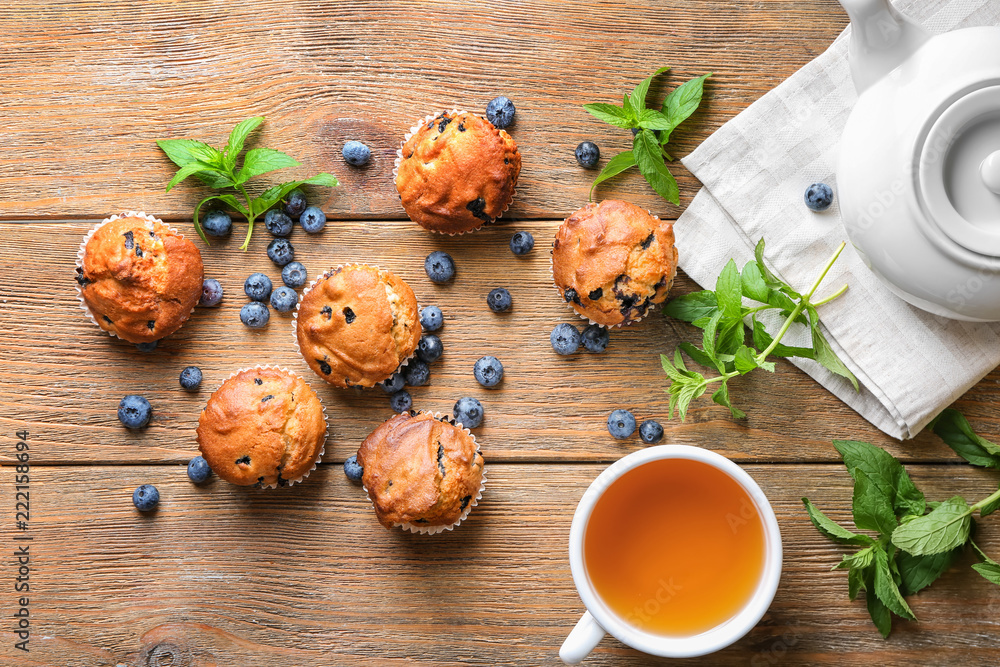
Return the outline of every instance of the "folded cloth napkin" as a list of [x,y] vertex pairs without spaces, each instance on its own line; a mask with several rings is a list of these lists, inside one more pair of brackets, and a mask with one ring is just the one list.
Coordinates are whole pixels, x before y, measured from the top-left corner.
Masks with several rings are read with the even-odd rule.
[[[825,52],[719,129],[681,162],[705,185],[675,225],[681,268],[699,284],[711,287],[730,257],[740,266],[751,258],[758,238],[766,241],[765,259],[773,271],[799,290],[808,288],[838,245],[847,239],[836,204],[823,214],[811,213],[803,204],[804,190],[812,182],[834,183],[839,139],[857,97],[848,66],[848,27]],[[863,385],[859,394],[847,381],[808,359],[792,359],[794,363],[884,432],[901,439],[913,437],[936,415],[1000,363],[1000,325],[952,321],[920,311],[895,296],[872,274],[849,245],[816,293],[819,298],[849,282],[848,293],[821,308],[821,318],[832,347]],[[999,0],[899,0],[896,7],[934,33],[967,26],[1000,24]],[[785,343],[809,345],[804,331],[801,341],[792,336]]]

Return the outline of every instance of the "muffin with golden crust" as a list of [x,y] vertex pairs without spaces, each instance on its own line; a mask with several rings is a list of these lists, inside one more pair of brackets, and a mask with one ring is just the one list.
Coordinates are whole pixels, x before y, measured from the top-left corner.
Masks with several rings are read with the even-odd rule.
[[400,525],[414,532],[436,533],[452,528],[465,518],[479,499],[484,481],[484,462],[474,438],[468,431],[445,418],[426,413],[401,413],[385,422],[369,435],[358,450],[357,461],[363,468],[362,481],[375,509],[379,522],[388,529]]
[[218,476],[236,485],[277,487],[301,481],[317,464],[323,452],[327,429],[322,403],[316,394],[303,379],[288,371],[273,367],[264,366],[241,370],[225,381],[211,396],[199,419],[197,438],[202,455]]
[[633,204],[616,200],[605,200],[599,204],[589,203],[564,221],[557,232],[553,245],[552,260],[553,279],[563,299],[581,316],[606,327],[627,325],[642,318],[651,306],[665,300],[676,274],[677,259],[672,222],[661,220]]
[[176,331],[187,320],[201,295],[204,273],[200,253],[193,243],[159,220],[141,213],[128,212],[108,219],[89,234],[82,247],[76,273],[80,296],[87,310],[101,328],[129,342],[140,343],[156,341]]
[[344,388],[354,386],[369,388],[391,376],[415,351],[421,335],[421,330],[416,299],[407,283],[391,272],[365,265],[347,265],[330,271],[316,281],[301,297],[296,314],[296,338],[300,352],[314,372],[332,385]]
[[396,177],[396,186],[404,209],[411,220],[431,231],[452,234],[472,231],[500,217],[512,200],[521,166],[521,158],[515,142],[505,131],[497,129],[487,120],[474,114],[449,111],[427,119],[406,138],[401,148]]

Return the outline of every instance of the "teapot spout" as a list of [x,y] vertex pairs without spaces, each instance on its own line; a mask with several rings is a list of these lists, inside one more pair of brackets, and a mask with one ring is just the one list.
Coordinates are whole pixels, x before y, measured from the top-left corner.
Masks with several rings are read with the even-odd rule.
[[850,16],[852,31],[849,52],[851,70],[856,89],[860,93],[900,65],[930,38],[930,34],[919,25],[901,14],[886,0],[838,0]]

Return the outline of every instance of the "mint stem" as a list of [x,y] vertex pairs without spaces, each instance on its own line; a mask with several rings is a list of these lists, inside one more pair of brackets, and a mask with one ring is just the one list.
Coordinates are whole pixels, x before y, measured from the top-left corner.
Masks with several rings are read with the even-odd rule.
[[981,508],[1000,499],[1000,488],[998,490],[986,498],[976,503],[970,507],[970,512],[973,512],[981,510]]
[[[245,188],[243,185],[238,185],[237,188],[243,196],[246,203],[248,216],[247,214],[248,230],[244,243],[240,246],[241,250],[247,250],[252,234],[255,217],[252,213],[252,201]],[[232,180],[236,180],[234,177]]]

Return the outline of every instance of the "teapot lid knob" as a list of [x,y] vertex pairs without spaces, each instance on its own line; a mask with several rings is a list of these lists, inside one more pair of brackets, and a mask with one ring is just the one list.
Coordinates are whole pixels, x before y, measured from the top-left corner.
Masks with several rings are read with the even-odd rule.
[[997,150],[988,156],[982,163],[980,169],[980,173],[984,183],[989,190],[1000,196],[1000,150]]

